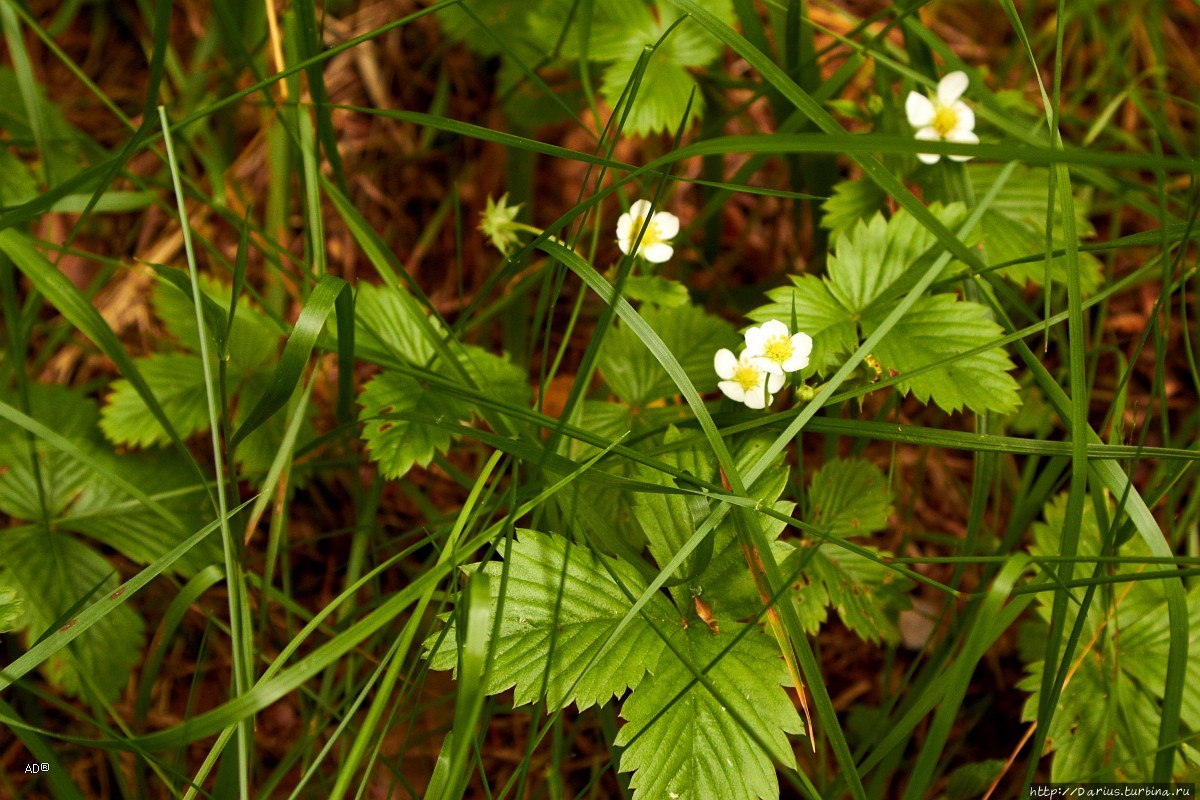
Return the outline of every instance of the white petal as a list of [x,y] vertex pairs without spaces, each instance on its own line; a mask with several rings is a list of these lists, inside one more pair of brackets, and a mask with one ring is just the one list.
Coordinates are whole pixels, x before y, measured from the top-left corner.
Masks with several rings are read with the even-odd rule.
[[656,242],[649,245],[639,248],[639,254],[648,261],[655,263],[662,263],[667,261],[673,256],[673,246],[662,242]]
[[767,338],[782,337],[789,337],[789,332],[786,324],[778,320],[771,320],[764,323],[761,327],[763,333]]
[[716,352],[714,359],[714,368],[718,376],[723,379],[727,380],[731,379],[738,365],[738,359],[729,349],[723,348]]
[[718,388],[728,397],[736,402],[742,402],[746,400],[746,393],[739,383],[732,381],[722,381],[718,383]]
[[906,99],[905,107],[908,123],[916,129],[931,124],[935,116],[935,107],[928,97],[923,94],[911,90]]
[[756,410],[765,408],[768,402],[773,401],[773,397],[769,398],[764,396],[761,385],[746,393],[744,398],[744,402],[747,407]]
[[628,255],[630,251],[632,218],[630,214],[626,213],[619,217],[616,228],[617,236],[617,241],[622,253]]
[[809,355],[806,353],[797,353],[782,364],[782,371],[789,373],[804,369],[809,363]]
[[786,381],[786,377],[782,374],[773,374],[769,376],[766,384],[769,393],[772,395],[780,390],[784,385]]
[[633,217],[642,218],[644,219],[650,216],[651,209],[651,205],[649,201],[643,199],[634,202],[630,208],[630,213]]
[[746,331],[744,336],[745,342],[745,355],[752,357],[762,354],[767,336],[762,327],[752,327]]
[[[958,143],[979,144],[979,139],[972,131],[955,131],[947,136],[947,141]],[[968,161],[974,157],[970,155],[952,155],[948,156],[951,160],[961,162]]]
[[806,358],[810,355],[813,347],[813,340],[807,333],[799,332],[794,335],[791,338],[794,351],[797,356],[802,355]]
[[959,71],[954,71],[943,77],[937,88],[937,96],[940,103],[949,106],[960,98],[969,85],[969,79],[965,72]]
[[674,214],[664,211],[655,213],[652,218],[652,222],[656,226],[659,238],[665,241],[673,239],[678,234],[680,226],[679,220]]
[[975,127],[976,123],[975,115],[972,109],[965,103],[959,101],[953,104],[952,109],[956,115],[957,119],[957,123],[955,127],[955,131],[973,131]]
[[[917,131],[915,135],[915,139],[926,141],[940,141],[942,137],[931,127],[926,127]],[[918,153],[917,157],[922,163],[929,164],[937,163],[940,159],[940,155],[936,154]]]
[[754,356],[751,359],[757,367],[772,376],[782,376],[784,370],[779,363],[762,356]]

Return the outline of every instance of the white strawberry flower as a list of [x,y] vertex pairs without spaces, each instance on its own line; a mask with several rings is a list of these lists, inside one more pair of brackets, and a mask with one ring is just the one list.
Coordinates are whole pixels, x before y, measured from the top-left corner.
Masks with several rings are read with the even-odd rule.
[[769,406],[774,400],[774,394],[782,388],[786,380],[784,374],[771,374],[744,353],[736,358],[731,350],[723,348],[716,353],[714,360],[715,371],[721,379],[718,386],[725,395],[736,402],[742,402],[749,408],[758,410]]
[[653,263],[662,263],[670,259],[673,254],[673,248],[670,242],[678,233],[680,226],[678,218],[669,212],[661,211],[651,213],[651,203],[645,200],[638,200],[631,205],[630,211],[621,215],[617,223],[617,241],[622,252],[628,256],[644,225],[646,230],[642,236],[635,254]]
[[[969,77],[963,71],[955,71],[944,76],[938,84],[935,97],[929,97],[913,91],[908,94],[905,105],[908,124],[917,129],[915,136],[918,140],[976,144],[980,141],[974,132],[975,114],[960,98],[969,85]],[[927,164],[937,163],[941,156],[937,154],[917,154],[918,160]],[[952,161],[969,161],[973,156],[961,155],[949,155]]]
[[753,327],[745,332],[745,349],[744,354],[772,375],[782,375],[800,370],[808,366],[813,344],[811,337],[807,334],[801,332],[791,335],[786,324],[777,320],[771,320],[758,327]]

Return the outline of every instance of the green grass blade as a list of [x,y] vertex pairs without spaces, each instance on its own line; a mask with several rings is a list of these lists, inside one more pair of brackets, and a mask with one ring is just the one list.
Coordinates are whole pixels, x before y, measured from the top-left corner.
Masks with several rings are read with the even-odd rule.
[[[299,384],[303,371],[330,314],[338,307],[339,350],[345,346],[343,340],[349,340],[349,348],[353,347],[352,319],[345,318],[353,313],[347,310],[350,299],[350,287],[343,279],[327,274],[318,280],[305,304],[287,341],[282,355],[262,396],[230,440],[230,447],[233,448],[285,406]],[[340,362],[341,374],[352,376],[349,360]],[[343,385],[339,393],[343,403],[348,394]]]
[[488,576],[480,571],[470,576],[462,594],[464,600],[460,609],[460,661],[452,732],[447,736],[430,781],[430,788],[426,795],[427,800],[460,800],[466,788],[471,768],[469,761],[476,728],[483,708],[485,679],[488,666],[488,639],[491,626],[489,597],[487,588]]
[[56,185],[55,160],[49,147],[45,120],[43,116],[42,104],[28,51],[25,47],[17,17],[8,2],[0,3],[0,22],[12,61],[19,91],[27,113],[35,146],[41,157],[46,183],[51,186]]
[[247,208],[241,229],[231,290],[230,303],[225,318],[225,325],[224,332],[218,337],[219,349],[219,355],[223,360],[228,354],[228,345],[234,322],[236,318],[236,310],[244,287],[248,261],[250,221],[251,209]]
[[[181,179],[166,111],[163,106],[158,106],[158,114],[162,127],[176,199],[190,277],[207,403],[221,534],[224,554],[229,606],[233,663],[232,693],[236,696],[247,690],[253,674],[253,652],[249,637],[250,615],[243,568],[241,540],[234,537],[229,521],[222,447],[222,421],[227,411],[218,404],[216,383],[205,330],[201,289]],[[239,727],[236,756],[239,796],[244,800],[249,797],[249,774],[252,761],[252,718]]]

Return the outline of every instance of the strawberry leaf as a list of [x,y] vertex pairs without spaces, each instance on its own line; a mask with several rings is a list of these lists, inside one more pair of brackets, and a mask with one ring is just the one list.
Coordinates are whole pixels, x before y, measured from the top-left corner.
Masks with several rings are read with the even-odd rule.
[[663,652],[653,676],[642,683],[624,704],[621,713],[628,722],[619,732],[614,744],[625,747],[620,759],[620,770],[635,772],[630,780],[635,800],[688,797],[729,800],[773,800],[780,795],[773,761],[793,766],[795,759],[786,733],[802,733],[803,725],[784,687],[791,683],[777,644],[759,629],[720,619],[718,635],[696,620],[685,629],[676,629],[670,638],[679,651],[719,690],[719,698],[696,680],[692,670],[672,651]]
[[[880,326],[920,275],[931,254],[937,252],[934,236],[903,210],[886,220],[880,214],[859,222],[839,237],[827,277],[794,276],[793,284],[767,293],[772,302],[749,313],[752,320],[796,320],[796,329],[808,333],[815,341],[809,369],[819,375],[830,375],[859,342]],[[1009,373],[1014,365],[1001,347],[991,346],[1003,333],[984,307],[945,292],[920,298],[878,344],[874,354],[884,370],[901,377],[897,389],[950,411],[962,410],[1011,412],[1019,406],[1019,387]],[[965,211],[961,205],[930,208],[951,228],[963,219]],[[961,354],[980,350],[964,358]]]
[[[640,574],[626,564],[600,556],[559,537],[523,529],[512,546],[506,583],[502,578],[505,566],[497,560],[471,566],[489,575],[488,587],[494,608],[499,605],[501,584],[505,589],[499,635],[492,644],[492,662],[486,692],[493,695],[515,686],[514,701],[518,706],[545,698],[550,708],[559,709],[573,702],[581,709],[602,704],[638,685],[655,666],[665,645],[643,617],[636,617],[589,668],[588,662],[632,606],[633,599],[647,588]],[[432,669],[450,669],[456,665],[457,651],[453,625],[430,656]],[[679,628],[679,617],[663,594],[655,595],[643,611],[664,627]]]

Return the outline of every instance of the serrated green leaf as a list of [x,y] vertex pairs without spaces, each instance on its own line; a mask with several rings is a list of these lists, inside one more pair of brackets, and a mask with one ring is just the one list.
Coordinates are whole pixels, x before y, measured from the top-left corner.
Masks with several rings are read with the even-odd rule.
[[[5,420],[0,421],[0,511],[22,520],[38,520],[42,518],[39,493],[29,456],[28,439],[23,430]],[[54,420],[54,428],[58,434],[89,451],[94,451],[102,441],[95,430],[98,414],[95,406],[79,394],[64,387],[35,384],[29,387],[30,413],[37,419]],[[44,493],[48,514],[53,518],[66,508],[89,479],[91,472],[87,467],[61,451],[36,441],[35,448],[41,474],[41,489]]]
[[[621,714],[629,722],[619,731],[614,744],[626,747],[620,758],[620,771],[634,771],[630,781],[635,800],[684,797],[699,800],[774,800],[780,793],[773,761],[792,767],[795,760],[786,733],[800,733],[804,728],[784,687],[791,683],[776,643],[758,629],[751,630],[727,652],[721,653],[746,626],[721,619],[717,636],[699,622],[672,634],[674,643],[722,694],[726,707],[704,686],[695,682],[692,671],[670,651],[663,652],[653,676],[642,683],[624,703]],[[768,749],[764,750],[735,718],[734,712],[752,728]]]
[[[1045,168],[1021,166],[1007,181],[985,213],[979,227],[982,233],[982,242],[989,263],[997,264],[1044,252],[1045,243],[1049,174]],[[1039,286],[1045,282],[1045,260],[1037,260],[1000,269],[1000,274],[1020,285],[1031,282]],[[1096,292],[1102,280],[1101,263],[1089,253],[1078,253],[1080,287],[1084,295]],[[996,181],[1003,167],[995,164],[972,163],[966,167],[976,193],[985,194]],[[1089,203],[1078,192],[1074,204],[1076,229],[1081,239],[1095,234],[1088,216]],[[1051,259],[1050,273],[1051,281],[1064,286],[1067,281],[1067,269],[1065,256]],[[1063,221],[1060,205],[1055,201],[1053,247],[1065,248]]]
[[634,59],[646,44],[653,44],[661,33],[649,6],[642,0],[607,0],[602,5],[593,3],[591,19],[585,21],[583,4],[572,9],[572,2],[546,2],[537,14],[531,15],[530,24],[541,41],[562,40],[561,54],[566,58],[579,59],[585,54],[581,34],[584,24],[588,23],[589,36],[586,42],[586,55],[592,62]]
[[[750,318],[790,320],[794,312],[798,329],[814,337],[814,351],[809,369],[825,375],[841,362],[840,356],[856,346],[860,336],[867,337],[885,320],[919,272],[918,261],[936,243],[933,235],[906,212],[899,212],[886,222],[880,214],[857,224],[837,241],[836,255],[830,258],[828,278],[794,277],[795,286],[772,290],[768,296],[774,302],[750,312]],[[920,298],[877,346],[874,355],[885,369],[901,375],[921,369],[920,374],[898,381],[898,389],[952,411],[967,407],[974,411],[1013,411],[1019,404],[1018,385],[1008,373],[1014,366],[1002,348],[992,347],[948,364],[942,362],[1001,338],[1002,332],[982,306],[960,300],[953,294],[941,294]],[[941,221],[952,227],[965,211],[960,204],[945,208],[931,207]]]
[[[785,574],[802,573],[792,589],[798,615],[807,633],[815,633],[827,619],[827,609],[832,605],[846,626],[866,640],[893,643],[899,641],[898,612],[909,606],[908,595],[912,583],[871,558],[827,542],[804,541],[795,545],[783,560],[782,570]],[[891,511],[891,496],[885,476],[874,464],[860,459],[836,459],[827,463],[814,475],[810,491],[813,525],[833,536],[844,538],[869,535],[884,529]],[[890,554],[868,547],[878,558]]]
[[[1006,413],[1016,410],[1020,402],[1019,386],[1010,374],[1014,364],[1004,350],[994,347],[908,378],[903,377],[907,372],[939,364],[961,353],[983,346],[1000,338],[1004,331],[990,319],[984,307],[946,294],[922,297],[880,343],[874,353],[885,372],[893,370],[902,377],[896,387],[926,403],[931,400],[944,410],[957,411],[965,406],[975,411],[988,410]],[[880,316],[863,319],[863,330],[869,335],[884,318]]]
[[[342,279],[330,274],[321,276],[305,301],[298,318],[287,338],[283,352],[265,384],[263,391],[229,440],[229,446],[234,447],[286,405],[290,397],[298,390],[304,369],[329,316],[337,309],[337,324],[344,338],[338,354],[344,349],[346,359],[353,351],[353,318],[349,285]],[[339,377],[339,417],[349,418],[352,364],[342,362]],[[243,397],[243,405],[250,405]]]
[[[686,118],[689,123],[701,117],[704,103],[699,98],[695,79],[685,66],[674,62],[665,47],[660,47],[649,59],[641,78],[639,89],[625,122],[625,130],[634,134],[650,134],[670,131],[678,127]],[[612,62],[602,73],[601,91],[606,103],[615,108],[632,79],[639,60],[635,59]],[[697,92],[697,97],[692,101],[693,92]]]
[[[238,444],[236,452],[237,463],[244,472],[256,474],[266,474],[277,455],[288,425],[287,414],[275,414]],[[233,418],[233,426],[237,428],[243,424],[250,410],[259,400],[266,387],[267,373],[258,373],[249,376],[239,390],[239,403]],[[297,437],[300,442],[310,441],[317,436],[310,413],[301,420]],[[303,479],[293,470],[293,483]]]
[[[528,407],[532,396],[527,373],[519,366],[513,363],[503,356],[497,355],[475,345],[462,345],[452,349],[458,361],[479,389],[492,398],[518,408]],[[434,369],[441,369],[440,362],[434,362]]]
[[[399,478],[415,465],[427,467],[437,453],[445,453],[450,446],[453,436],[444,428],[432,422],[437,419],[464,421],[471,417],[471,405],[459,398],[450,397],[422,384],[417,378],[393,371],[386,371],[372,378],[359,397],[361,408],[359,418],[364,424],[363,437],[373,460],[378,461],[385,477]],[[461,364],[481,390],[516,407],[527,407],[531,391],[522,370],[505,359],[473,346],[459,346]]]
[[531,6],[518,0],[470,0],[468,4],[471,10],[490,31],[491,36],[465,12],[453,5],[437,12],[443,28],[451,39],[465,42],[472,51],[487,57],[499,55],[502,51],[496,40],[504,43],[516,56],[531,65],[554,47],[555,39],[541,33],[537,26],[531,24]]
[[[1110,658],[1093,651],[1085,655],[1061,693],[1047,739],[1054,752],[1050,776],[1055,783],[1076,780],[1119,782],[1151,780],[1161,704],[1121,669],[1120,677],[1114,679],[1112,671],[1120,667]],[[1037,662],[1018,686],[1033,693],[1021,716],[1028,721],[1036,717],[1043,662]]]
[[891,510],[891,496],[885,476],[873,463],[859,459],[835,459],[825,464],[814,476],[811,486],[812,525],[832,535],[842,537],[861,536],[885,529]]
[[[622,488],[578,481],[554,497],[562,512],[578,520],[584,529],[605,542],[614,537],[625,543],[631,553],[641,551],[646,544],[643,532],[634,515],[635,495]],[[639,419],[633,415],[630,408],[624,404],[595,400],[585,400],[576,405],[569,421],[571,425],[601,436],[610,441],[616,441],[640,425]],[[600,454],[602,448],[563,435],[559,441],[558,453],[580,463],[590,460]],[[592,469],[630,478],[635,474],[634,464],[627,458],[607,458],[595,464]]]
[[[73,174],[79,165],[80,143],[87,138],[66,121],[59,104],[53,102],[47,97],[43,86],[35,84],[36,108],[43,130],[45,148],[38,153],[43,162],[50,162],[55,174],[61,176]],[[36,138],[27,103],[21,102],[8,102],[0,105],[0,129],[5,130],[11,140],[32,141]],[[14,71],[6,67],[0,67],[0,97],[19,98],[23,96],[18,78]]]
[[[589,60],[607,63],[602,72],[601,91],[607,103],[615,108],[627,86],[645,49],[658,43],[668,28],[685,14],[668,0],[650,6],[641,0],[610,0],[594,6],[592,19],[584,20],[582,8],[567,0],[542,4],[527,18],[532,34],[524,34],[547,51],[556,46],[563,57],[577,59],[587,56]],[[721,54],[721,45],[692,20],[684,19],[658,47],[647,63],[638,92],[625,123],[625,131],[638,134],[675,130],[683,120],[690,98],[698,85],[688,68],[708,65]],[[728,0],[716,0],[710,10],[729,21],[733,20],[732,5]],[[691,120],[702,114],[702,103],[697,99],[691,106]],[[584,30],[589,31],[586,43],[580,40]]]
[[[655,668],[664,643],[640,616],[625,629],[623,635],[584,672],[594,647],[605,640],[630,609],[633,601],[647,586],[638,572],[622,562],[602,558],[564,538],[522,529],[512,546],[499,633],[491,643],[492,663],[486,692],[491,695],[515,686],[514,701],[518,706],[545,698],[551,709],[559,709],[574,701],[580,709],[602,704],[640,684],[647,672]],[[452,669],[458,661],[454,630],[449,631],[431,657],[431,669]],[[679,616],[664,595],[656,595],[643,611],[664,626],[679,628]],[[496,560],[474,567],[486,573],[493,607],[498,603],[504,565]]]
[[[610,441],[615,441],[633,429],[635,419],[629,406],[620,403],[597,400],[583,400],[575,408],[569,421],[571,425],[601,436]],[[579,462],[585,461],[597,455],[602,448],[565,436],[559,444],[559,453]],[[600,469],[625,468],[624,459],[598,463],[595,468]]]
[[[394,372],[383,372],[369,381],[358,399],[361,406],[360,419],[364,425],[363,437],[373,460],[377,461],[383,474],[390,479],[405,475],[415,464],[426,468],[437,453],[444,453],[450,448],[451,434],[443,428],[421,420],[422,416],[435,418],[447,415],[456,420],[466,419],[470,412],[462,403],[421,385],[417,379]],[[408,414],[415,415],[411,418],[402,418]]]
[[[1060,695],[1047,740],[1054,751],[1051,780],[1123,781],[1152,779],[1170,643],[1170,620],[1161,611],[1166,600],[1161,580],[1120,582],[1096,591],[1072,663],[1073,672]],[[1034,542],[1029,549],[1032,555],[1057,555],[1066,517],[1066,492],[1047,502],[1043,522],[1034,525]],[[1200,636],[1191,640],[1180,719],[1194,730],[1200,728]],[[1031,693],[1021,716],[1027,720],[1037,718],[1044,661],[1030,659],[1027,676],[1018,686]],[[1031,646],[1043,638],[1051,612],[1051,595],[1043,594],[1037,608],[1039,619],[1024,626],[1022,651],[1031,659]],[[1094,513],[1084,513],[1080,529],[1078,554],[1083,557],[1100,555],[1103,540]],[[1101,574],[1134,576],[1155,567],[1134,562],[1114,563]],[[1118,555],[1136,558],[1150,556],[1144,541],[1135,537],[1121,545]],[[1187,597],[1188,617],[1200,620],[1200,588],[1193,587]],[[1070,603],[1064,625],[1069,629],[1074,625],[1079,605]]]
[[876,184],[868,180],[844,180],[836,184],[830,197],[822,205],[821,226],[829,230],[831,239],[836,240],[848,232],[860,221],[870,219],[886,207],[887,194]]
[[[358,356],[369,361],[397,360],[421,366],[428,366],[437,352],[424,333],[421,319],[427,316],[409,295],[398,289],[359,284],[356,299],[356,320],[355,345]],[[427,322],[437,328],[436,319]]]
[[[828,607],[833,607],[844,624],[865,640],[893,644],[899,641],[898,613],[910,606],[908,594],[912,587],[911,582],[894,571],[863,555],[826,543],[815,545],[806,542],[800,544],[781,566],[782,573],[791,574],[803,565],[800,581],[793,586],[793,594],[799,618],[806,632],[815,633],[826,620]],[[886,552],[868,547],[878,557],[891,556]]]
[[[917,260],[937,242],[935,235],[912,216],[902,211],[887,220],[879,214],[854,226],[849,233],[839,238],[833,255],[829,259],[829,288],[831,293],[851,315],[864,314],[886,292],[895,292],[914,271]],[[967,212],[963,206],[956,204],[943,208],[935,205],[930,208],[947,227],[958,229]]]
[[[456,376],[461,374],[441,359],[451,356],[480,391],[515,408],[529,407],[531,392],[526,372],[506,359],[476,346],[449,341],[444,354],[440,354],[428,331],[449,337],[435,318],[430,318],[413,297],[400,289],[362,285],[358,291],[355,313],[355,344],[358,357],[385,363],[403,362],[438,374]],[[470,403],[425,388],[417,378],[387,370],[372,380],[360,395],[360,419],[365,425],[364,435],[373,459],[379,461],[386,477],[400,477],[415,465],[427,466],[437,452],[446,452],[453,438],[448,431],[428,422],[428,417],[466,421],[473,411]],[[394,416],[379,420],[381,414]]]
[[[203,318],[210,337],[219,349],[223,347],[229,323],[224,310],[207,292],[202,291],[200,295]],[[190,276],[184,271],[157,264],[151,264],[158,277],[165,285],[174,287],[186,300],[188,308],[192,307],[192,288]],[[175,319],[172,324],[181,327],[182,319]],[[196,326],[192,325],[189,330],[194,331]],[[192,339],[198,343],[198,339]]]
[[690,296],[686,287],[682,283],[654,275],[649,276],[635,276],[628,278],[624,286],[625,296],[629,299],[653,305],[672,308],[687,305],[690,301]]
[[[174,530],[164,525],[162,519],[110,482],[93,476],[79,491],[67,514],[56,521],[57,528],[78,532],[116,549],[135,562],[147,564],[167,553],[178,544],[185,532],[201,528],[208,519],[206,498],[203,488],[190,481],[191,473],[183,461],[169,451],[164,453],[118,455],[107,452],[103,457],[112,463],[114,470],[152,496],[183,522],[184,531]],[[213,538],[200,543],[177,561],[174,568],[184,575],[192,575],[207,565],[221,561],[220,542]]]
[[[269,365],[277,356],[281,332],[268,318],[245,302],[239,302],[232,326],[228,333],[228,344],[230,356],[229,369],[235,379],[255,373]],[[155,289],[152,301],[156,316],[161,320],[169,332],[190,352],[199,353],[199,341],[190,283],[184,292],[182,287],[160,282]],[[225,309],[231,305],[231,287],[201,275],[200,282],[202,292],[212,304],[214,318],[225,318]]]
[[[136,361],[149,387],[163,405],[169,420],[183,438],[208,429],[210,421],[190,284],[176,276],[159,282],[153,297],[154,312],[188,352],[159,353]],[[232,422],[240,430],[264,395],[270,374],[269,367],[278,357],[281,333],[268,318],[245,302],[238,302],[231,325],[224,309],[231,306],[231,288],[202,276],[201,283],[208,327],[228,336],[228,394],[237,403]],[[143,398],[126,379],[115,380],[107,402],[102,411],[101,427],[110,442],[145,447],[170,441],[163,426],[147,414]],[[237,464],[251,472],[264,472],[274,456],[286,422],[270,418],[242,441],[236,452]],[[306,419],[304,432],[311,435],[311,422]]]
[[[111,593],[118,585],[117,577],[104,559],[84,544],[68,535],[32,526],[8,531],[0,539],[0,560],[5,566],[0,573],[0,584],[12,587],[25,600],[21,624],[27,644],[32,643],[94,587],[98,586],[98,593]],[[79,695],[84,691],[83,673],[105,700],[114,701],[127,684],[132,666],[140,660],[144,641],[142,620],[130,607],[123,605],[114,609],[92,628],[77,638],[72,649],[74,659],[60,652],[44,662],[43,671],[47,678],[70,694]]]
[[[160,353],[138,360],[138,365],[147,384],[161,404],[176,432],[185,438],[207,428],[209,422],[203,370],[199,356],[188,353]],[[143,447],[170,442],[168,434],[156,418],[148,414],[146,406],[137,390],[125,378],[113,382],[107,404],[103,407],[100,425],[107,438],[114,443]]]
[[[690,591],[710,606],[714,613],[740,620],[752,619],[763,609],[763,602],[753,578],[734,525],[730,520],[724,520],[714,532],[713,555],[707,569],[697,578],[687,583]],[[781,563],[794,551],[791,545],[778,539],[786,524],[773,517],[760,514],[759,519],[777,562]],[[793,513],[795,503],[777,500],[771,504],[773,510],[786,514]]]
[[[713,367],[713,357],[719,348],[736,346],[737,338],[730,324],[691,305],[674,308],[647,307],[641,311],[641,316],[659,335],[679,360],[696,389],[702,393],[715,390],[718,379]],[[599,367],[610,388],[626,403],[637,406],[676,395],[678,391],[674,382],[640,339],[622,324],[607,335],[599,355]]]
[[[601,4],[595,4],[588,26],[587,57],[594,61],[634,60],[646,46],[655,44],[666,29],[685,13],[669,0],[649,4],[641,0],[606,0]],[[584,55],[579,34],[584,25],[583,8],[570,0],[555,0],[539,6],[537,14],[531,15],[530,25],[543,42],[557,41],[566,27],[568,32],[562,39],[561,55],[576,60]],[[703,66],[715,60],[721,53],[721,45],[690,19],[677,26],[663,47],[669,47],[671,61],[686,66]],[[729,23],[733,20],[732,4],[727,0],[714,0],[710,10]]]
[[[723,51],[723,46],[701,25],[691,19],[685,19],[671,35],[672,56],[677,62],[697,66],[704,66],[719,58]],[[688,13],[672,0],[658,0],[654,4],[656,8],[656,15],[664,24],[664,28]],[[737,18],[731,0],[713,0],[706,5],[706,10],[717,19],[732,26]]]
[[[689,539],[710,512],[710,503],[705,499],[691,494],[642,492],[635,497],[634,513],[645,535],[651,555],[658,565],[667,564]],[[712,459],[706,447],[696,443],[689,446],[671,449],[659,456],[663,462],[706,482],[712,481],[713,469]],[[636,475],[648,483],[675,488],[675,480],[672,476],[640,464]],[[702,546],[686,560],[681,568],[681,575],[692,575],[711,555],[711,548],[706,554]],[[668,446],[680,442],[683,438],[678,429],[671,425],[662,442]]]
[[[56,531],[75,531],[118,550],[133,561],[146,564],[174,547],[185,532],[201,526],[207,504],[204,489],[193,481],[190,467],[172,452],[150,454],[115,454],[98,430],[99,413],[94,402],[65,387],[34,384],[30,388],[30,409],[37,418],[54,419],[56,433],[70,441],[92,462],[88,465],[67,453],[38,441],[36,447],[48,512]],[[35,480],[23,431],[5,420],[0,420],[0,510],[22,520],[42,519]],[[176,563],[179,570],[188,575],[221,557],[216,542],[201,544]],[[105,477],[107,473],[125,479],[125,488]],[[142,492],[142,501],[130,494],[130,484]],[[145,499],[153,497],[160,508],[146,507]],[[178,527],[165,523],[164,516],[178,521]]]
[[830,291],[827,282],[815,276],[792,276],[793,286],[775,288],[766,293],[771,302],[754,310],[747,315],[758,323],[776,319],[792,327],[793,314],[796,321],[795,330],[806,333],[813,338],[813,346],[809,366],[800,372],[803,377],[812,374],[825,375],[835,371],[858,343],[857,326]]

